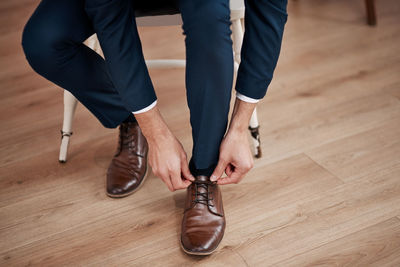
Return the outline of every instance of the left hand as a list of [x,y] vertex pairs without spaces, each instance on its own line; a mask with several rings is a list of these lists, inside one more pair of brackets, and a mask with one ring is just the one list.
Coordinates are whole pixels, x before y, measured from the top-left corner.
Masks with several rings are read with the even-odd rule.
[[[233,129],[229,129],[221,144],[220,149],[219,161],[211,177],[211,181],[216,181],[217,179],[219,185],[232,184],[232,183],[236,184],[240,182],[253,166],[254,162],[252,154],[250,150],[249,142],[248,140],[247,131],[238,131]],[[227,177],[221,178],[224,172],[225,170]]]

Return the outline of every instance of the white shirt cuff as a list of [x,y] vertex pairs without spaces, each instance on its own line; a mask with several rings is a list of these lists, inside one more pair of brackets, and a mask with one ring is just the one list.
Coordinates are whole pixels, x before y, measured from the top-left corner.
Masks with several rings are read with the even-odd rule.
[[156,105],[157,101],[156,99],[153,103],[146,107],[137,111],[134,111],[131,113],[136,114],[143,113],[150,110],[151,109]]
[[256,103],[260,101],[260,99],[257,99],[251,98],[239,93],[239,92],[236,91],[236,97],[241,100],[245,102],[254,103]]

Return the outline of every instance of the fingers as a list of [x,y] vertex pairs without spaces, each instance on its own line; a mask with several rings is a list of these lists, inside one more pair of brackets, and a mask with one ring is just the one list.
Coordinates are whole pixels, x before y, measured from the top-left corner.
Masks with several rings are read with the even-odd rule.
[[153,164],[152,169],[152,170],[155,176],[159,177],[166,185],[171,192],[175,191],[170,179],[170,177],[168,171],[162,171],[157,168]]
[[234,168],[232,164],[228,164],[225,170],[225,174],[226,172],[227,176],[231,176],[232,172],[233,174]]
[[189,180],[182,180],[183,182],[183,186],[185,186],[181,189],[184,189],[188,187],[192,182]]
[[[187,166],[186,166],[186,170],[177,165],[176,167],[172,167],[166,170],[162,171],[159,170],[155,168],[153,168],[153,172],[156,176],[160,177],[167,186],[170,191],[173,192],[177,190],[187,188],[192,182],[191,180],[185,179],[182,178],[182,173],[185,172],[186,177],[195,179],[194,178],[191,174]],[[185,162],[180,165],[185,166]],[[186,164],[187,165],[187,161]]]
[[217,165],[213,173],[210,178],[211,181],[215,181],[219,179],[223,174],[228,164],[224,159],[220,157]]
[[173,192],[177,190],[187,188],[191,183],[191,181],[182,179],[180,174],[177,173],[179,172],[176,172],[172,174],[157,174],[166,185],[171,192]]
[[181,171],[179,168],[179,171],[174,171],[176,172],[171,173],[170,179],[173,186],[174,190],[177,190],[187,188],[191,183],[191,181],[189,180],[183,180],[181,176]]
[[170,191],[172,192],[176,191],[175,190],[168,175],[166,175],[162,177],[161,178],[167,186]]
[[185,158],[181,160],[181,168],[182,176],[186,179],[192,181],[196,180],[195,179],[195,178],[191,173],[189,169],[188,164],[186,158],[185,156]]
[[250,161],[246,164],[242,163],[241,166],[235,166],[232,164],[228,164],[225,170],[227,177],[219,179],[218,182],[219,185],[232,184],[232,183],[236,184],[240,182],[243,178],[250,170],[253,166],[253,163],[254,162]]
[[231,173],[231,175],[224,178],[219,179],[217,183],[220,185],[231,184],[236,184],[240,182],[243,177],[244,177],[245,173],[244,173],[237,168]]
[[191,182],[195,180],[188,167],[188,165],[185,154],[183,154],[179,163],[175,166],[169,170],[171,182],[175,190],[184,189],[188,187],[191,183]]
[[227,184],[232,184],[232,183],[236,184],[240,182],[241,180],[253,167],[254,162],[253,161],[251,157],[250,160],[245,161],[240,163],[241,164],[228,164],[225,170],[227,177],[218,180],[218,184],[222,185]]

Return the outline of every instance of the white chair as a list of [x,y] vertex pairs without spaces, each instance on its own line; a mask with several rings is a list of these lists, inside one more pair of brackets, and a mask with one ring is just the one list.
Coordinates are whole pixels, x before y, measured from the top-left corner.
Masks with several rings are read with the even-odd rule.
[[[244,30],[244,4],[243,0],[230,0],[231,17],[232,27],[232,36],[234,56],[234,63],[235,77],[237,72],[240,61],[240,53],[242,45]],[[72,123],[75,111],[78,101],[69,91],[64,90],[64,118],[61,133],[61,143],[59,157],[60,162],[65,163],[67,159],[67,152],[72,132]],[[182,25],[181,14],[174,14],[172,15],[164,15],[137,17],[136,20],[138,26]],[[261,153],[259,129],[259,124],[256,110],[255,109],[250,121],[249,128],[254,147],[254,154],[257,159],[263,154]],[[146,65],[150,68],[184,68],[186,64],[186,60],[174,59],[159,59],[155,60],[146,60]],[[95,34],[85,41],[86,45],[101,55],[101,48]]]

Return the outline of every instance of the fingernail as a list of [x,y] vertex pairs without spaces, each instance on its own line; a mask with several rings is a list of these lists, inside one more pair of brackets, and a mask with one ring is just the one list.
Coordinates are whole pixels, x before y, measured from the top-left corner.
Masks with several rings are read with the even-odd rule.
[[216,181],[217,179],[218,178],[214,175],[212,175],[210,179],[212,181]]

